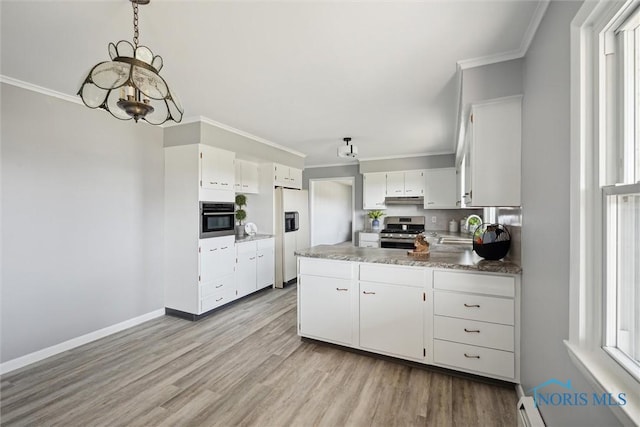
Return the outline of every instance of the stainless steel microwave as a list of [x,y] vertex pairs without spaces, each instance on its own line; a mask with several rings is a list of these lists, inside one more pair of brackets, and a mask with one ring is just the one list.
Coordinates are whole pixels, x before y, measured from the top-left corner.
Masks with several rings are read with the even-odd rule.
[[231,235],[235,234],[235,207],[234,203],[228,202],[200,202],[200,238],[207,238]]

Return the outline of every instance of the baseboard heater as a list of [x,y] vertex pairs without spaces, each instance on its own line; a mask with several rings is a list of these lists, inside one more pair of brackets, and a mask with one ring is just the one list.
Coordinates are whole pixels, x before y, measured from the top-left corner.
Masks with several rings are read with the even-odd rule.
[[518,402],[517,407],[517,427],[546,427],[539,412],[535,405],[533,397],[527,396],[522,396]]

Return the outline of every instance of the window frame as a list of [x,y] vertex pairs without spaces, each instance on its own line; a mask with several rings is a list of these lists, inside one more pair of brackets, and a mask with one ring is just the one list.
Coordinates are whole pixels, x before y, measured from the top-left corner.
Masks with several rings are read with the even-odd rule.
[[[626,19],[623,14],[639,4],[640,0],[631,0],[614,2],[602,0],[595,2],[585,2],[571,22],[571,73],[570,226],[570,303],[569,311],[570,325],[569,339],[565,341],[571,360],[598,392],[618,393],[625,392],[629,396],[636,396],[639,382],[604,349],[606,306],[604,283],[605,252],[603,248],[605,223],[602,183],[612,182],[606,174],[611,172],[611,156],[601,156],[606,141],[616,137],[620,126],[605,126],[619,116],[619,111],[610,107],[615,104],[616,82],[600,70],[611,69],[615,57],[604,54],[615,45],[615,38],[609,30],[618,26]],[[609,407],[623,424],[634,425],[640,417],[640,402],[636,399],[628,399],[627,405]]]

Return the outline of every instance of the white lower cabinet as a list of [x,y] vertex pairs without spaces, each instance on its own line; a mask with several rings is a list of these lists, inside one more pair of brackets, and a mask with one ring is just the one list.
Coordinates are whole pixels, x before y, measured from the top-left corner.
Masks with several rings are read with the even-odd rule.
[[300,257],[298,267],[298,335],[378,353],[513,382],[519,383],[519,335],[520,277],[515,275],[470,272],[419,267],[343,261]]
[[299,286],[300,320],[300,331],[302,335],[348,345],[352,345],[352,323],[351,300],[352,285],[350,279],[329,278],[305,275],[300,278]]
[[516,277],[495,275],[446,271],[435,271],[433,282],[434,291],[433,320],[434,335],[433,356],[434,363],[440,366],[462,370],[477,374],[518,382],[519,378],[519,289]]
[[360,282],[359,304],[360,324],[360,346],[366,349],[412,359],[420,359],[424,358],[423,334],[423,288],[394,284],[387,284],[367,282]]
[[234,236],[226,236],[217,238],[201,239],[199,247],[200,258],[199,267],[199,304],[197,312],[198,315],[224,304],[236,298],[235,275],[235,240]]
[[238,297],[244,296],[270,285],[274,284],[274,239],[265,239],[238,243],[236,246],[236,259],[237,263],[236,274],[236,284],[238,291]]

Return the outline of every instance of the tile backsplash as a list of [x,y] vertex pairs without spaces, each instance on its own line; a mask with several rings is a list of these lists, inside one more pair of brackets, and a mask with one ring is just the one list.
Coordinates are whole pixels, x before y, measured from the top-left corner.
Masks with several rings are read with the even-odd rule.
[[[401,205],[397,206],[388,206],[385,210],[385,215],[383,219],[387,216],[425,216],[425,230],[430,231],[443,231],[448,230],[450,220],[455,220],[459,223],[460,219],[472,214],[478,215],[482,217],[482,209],[432,209],[426,210],[418,205]],[[371,220],[365,215],[364,223],[367,229],[371,229]],[[435,222],[431,221],[435,216]]]

